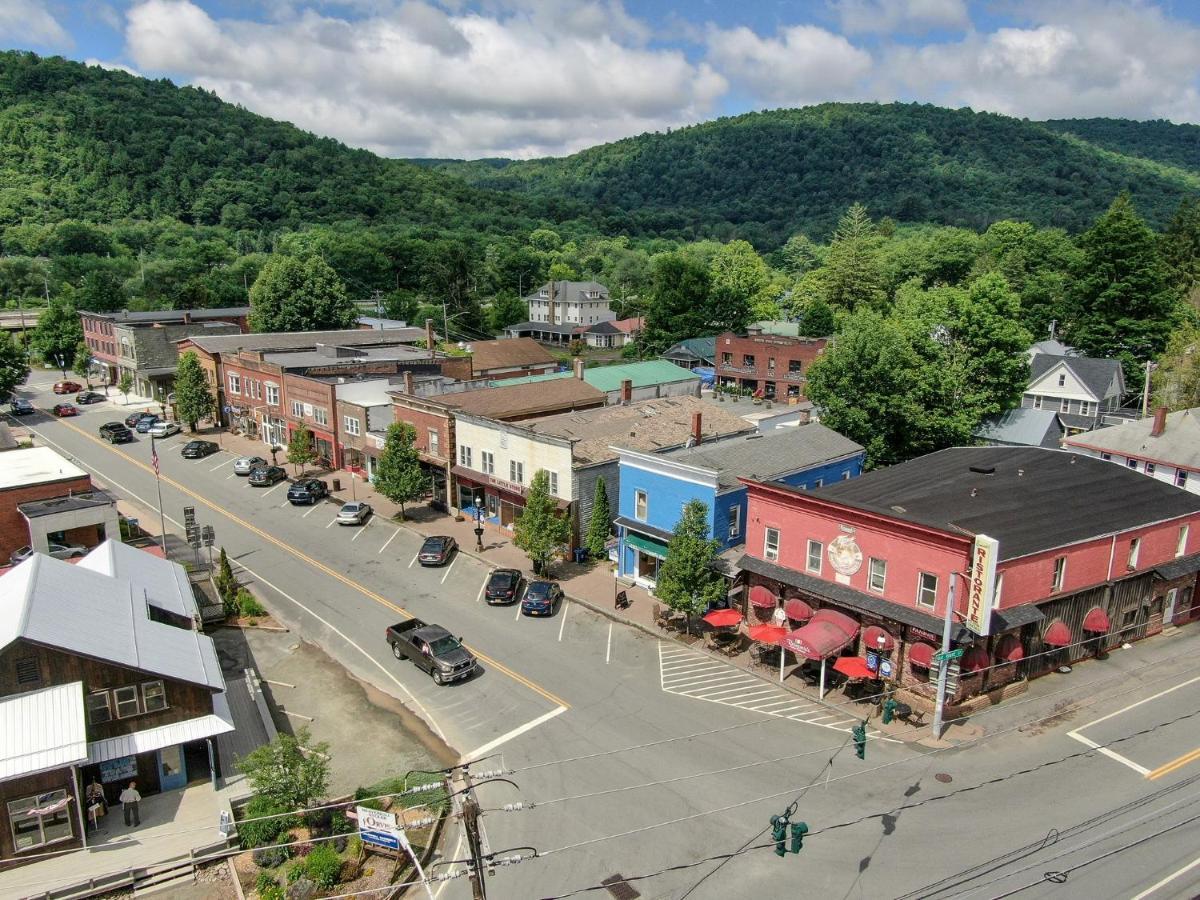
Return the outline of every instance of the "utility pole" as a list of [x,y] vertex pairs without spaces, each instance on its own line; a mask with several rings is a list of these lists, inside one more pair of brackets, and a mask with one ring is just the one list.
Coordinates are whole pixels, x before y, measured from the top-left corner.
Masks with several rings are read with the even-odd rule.
[[469,875],[472,888],[472,900],[486,900],[486,885],[484,879],[484,869],[483,858],[485,851],[479,820],[479,806],[475,796],[469,771],[465,766],[461,770],[461,787],[454,791],[454,796],[461,796],[460,804],[461,818],[466,834],[471,860]]
[[958,576],[958,572],[951,572],[943,630],[943,634],[939,664],[938,680],[934,716],[932,724],[932,732],[935,739],[940,739],[943,731],[943,721],[945,701],[945,694],[950,660],[949,656],[954,607]]

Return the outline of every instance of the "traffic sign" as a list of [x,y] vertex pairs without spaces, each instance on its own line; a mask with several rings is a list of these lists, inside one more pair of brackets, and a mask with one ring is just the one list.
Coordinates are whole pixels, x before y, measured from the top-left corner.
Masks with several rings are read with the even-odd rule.
[[944,660],[951,660],[961,658],[965,652],[965,648],[958,648],[953,650],[936,652],[933,656],[934,662],[940,662]]

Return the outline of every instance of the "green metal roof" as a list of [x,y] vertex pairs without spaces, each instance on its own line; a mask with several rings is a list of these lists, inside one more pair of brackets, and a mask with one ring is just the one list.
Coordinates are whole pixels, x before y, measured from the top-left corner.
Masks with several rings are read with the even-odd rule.
[[699,381],[699,376],[692,372],[666,360],[658,359],[632,363],[588,368],[584,370],[584,381],[601,391],[609,392],[619,390],[623,381],[628,380],[632,382],[633,388],[684,381]]
[[630,545],[648,554],[662,559],[666,559],[667,549],[667,545],[659,541],[627,531],[625,535],[625,542]]
[[499,380],[493,380],[489,382],[489,387],[504,386],[509,386],[562,379],[572,377],[572,371],[568,371],[556,372],[538,375],[516,377]]

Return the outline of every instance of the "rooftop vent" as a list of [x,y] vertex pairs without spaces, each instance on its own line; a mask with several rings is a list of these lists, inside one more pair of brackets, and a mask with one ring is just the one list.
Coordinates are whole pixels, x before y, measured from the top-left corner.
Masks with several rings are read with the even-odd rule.
[[978,474],[990,475],[995,473],[996,469],[995,465],[972,465],[968,467],[970,472]]
[[889,508],[894,512],[899,514],[903,514],[907,512],[906,508],[902,506],[898,505],[893,505]]

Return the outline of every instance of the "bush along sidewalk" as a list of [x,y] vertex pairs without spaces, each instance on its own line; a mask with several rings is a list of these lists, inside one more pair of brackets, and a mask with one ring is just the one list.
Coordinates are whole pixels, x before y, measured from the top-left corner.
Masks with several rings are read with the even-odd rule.
[[260,624],[261,620],[269,617],[268,611],[250,590],[239,583],[234,573],[225,549],[221,547],[218,567],[213,577],[213,583],[223,604],[226,618],[236,620],[250,627]]

